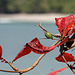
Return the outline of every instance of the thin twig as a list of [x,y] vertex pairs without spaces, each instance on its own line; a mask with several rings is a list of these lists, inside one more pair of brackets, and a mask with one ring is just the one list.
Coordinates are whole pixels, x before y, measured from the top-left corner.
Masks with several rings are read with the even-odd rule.
[[[10,67],[14,68],[12,69],[16,71],[14,71],[2,70],[0,70],[0,71],[5,72],[9,72],[13,73],[11,72],[15,73],[19,73],[20,75],[25,72],[27,72],[31,70],[37,66],[40,61],[46,54],[42,54],[35,62],[32,66],[26,69],[22,70],[20,70],[13,66],[11,62],[9,62],[7,63],[11,66]],[[57,44],[60,40],[59,38],[52,46]]]
[[52,36],[59,38],[62,36],[59,34],[55,34]]
[[[44,39],[49,39],[47,38],[39,38],[39,40]],[[56,38],[52,38],[52,40],[59,40]]]
[[73,43],[71,47],[71,48],[75,47],[75,43]]
[[12,71],[4,70],[0,70],[0,71],[5,72],[16,73],[18,73],[18,71]]
[[62,56],[63,59],[67,65],[71,70],[74,74],[75,74],[74,70],[71,68],[67,61],[63,55],[63,52],[64,44],[60,46],[60,52]]
[[40,22],[37,23],[40,25],[36,25],[34,26],[38,26],[45,31],[48,32],[44,27],[43,28]]
[[13,66],[11,62],[8,63],[13,70],[20,72],[21,71],[17,68]]
[[61,39],[60,37],[52,46],[57,44]]
[[[31,70],[37,66],[40,61],[46,54],[42,54],[35,62],[32,66],[26,69],[20,71],[25,72],[26,72]],[[60,40],[57,40],[52,46],[57,44]]]
[[22,71],[22,73],[27,72],[31,70],[37,66],[40,61],[46,54],[42,54],[35,62],[32,66],[26,69],[20,71]]
[[62,57],[67,65],[71,70],[75,75],[74,69],[73,71],[73,68],[72,70],[70,66],[63,55],[62,56]]
[[[19,72],[17,71],[12,71],[4,70],[0,70],[0,71],[5,72],[17,73]],[[9,62],[5,59],[4,58],[2,59],[6,62],[4,63],[8,63],[10,65],[9,63],[11,62]]]
[[[75,43],[73,43],[70,48],[67,48],[67,50],[69,50],[73,48],[74,46],[75,48]],[[73,50],[72,49],[72,51],[73,51]]]
[[[48,32],[44,27],[43,28],[40,22],[37,23],[40,25],[36,25],[34,26],[38,26],[45,31]],[[61,35],[59,34],[55,34],[55,35],[51,33],[52,35],[53,36],[59,38],[57,37],[61,37]]]

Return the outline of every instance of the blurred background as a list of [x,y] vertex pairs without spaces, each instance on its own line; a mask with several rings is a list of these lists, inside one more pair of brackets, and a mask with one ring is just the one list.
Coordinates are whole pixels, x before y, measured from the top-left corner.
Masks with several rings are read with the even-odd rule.
[[32,21],[36,22],[36,21],[51,22],[49,21],[54,22],[55,21],[54,18],[56,17],[60,17],[65,16],[71,14],[75,14],[75,0],[0,0],[0,24],[2,21],[2,24],[4,19],[4,22],[13,21],[24,21],[28,22],[26,21],[30,22],[28,21],[32,22]]
[[75,0],[0,0],[0,13],[75,13]]
[[[75,14],[75,0],[0,0],[0,45],[2,46],[3,52],[3,56],[6,60],[11,61],[13,60],[18,53],[24,46],[26,43],[30,42],[33,38],[37,37],[38,39],[41,38],[45,38],[44,33],[39,27],[35,27],[36,24],[37,26],[39,21],[40,21],[43,27],[47,29],[47,30],[53,34],[59,34],[59,30],[58,32],[57,27],[55,24],[55,18],[66,16],[69,16],[71,14]],[[40,62],[37,67],[30,71],[22,75],[47,75],[47,73],[51,72],[58,69],[65,67],[66,65],[65,63],[61,63],[55,60],[55,56],[56,58],[59,54],[59,48],[55,48],[52,52],[48,53]],[[25,56],[20,59],[19,59],[13,63],[14,66],[20,69],[24,69],[30,67],[36,60],[40,55],[32,52],[33,53],[29,53],[31,54]],[[57,40],[44,39],[39,41],[45,46],[50,46]],[[12,70],[9,66],[8,64],[2,63],[0,61],[0,69]],[[67,69],[62,72],[57,75],[73,75],[73,74],[70,69]],[[16,73],[10,73],[0,72],[0,75],[19,75]],[[74,51],[70,50],[67,52],[70,52],[74,57],[75,53]]]

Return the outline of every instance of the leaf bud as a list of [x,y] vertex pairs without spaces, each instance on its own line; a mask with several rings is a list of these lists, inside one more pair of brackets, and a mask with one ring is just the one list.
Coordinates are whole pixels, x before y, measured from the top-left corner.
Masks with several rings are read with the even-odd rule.
[[49,39],[53,39],[52,34],[49,32],[45,32],[45,36]]

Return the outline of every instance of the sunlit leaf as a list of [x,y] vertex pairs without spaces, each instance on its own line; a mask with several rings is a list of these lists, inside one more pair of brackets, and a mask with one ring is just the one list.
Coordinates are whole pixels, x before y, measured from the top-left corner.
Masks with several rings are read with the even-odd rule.
[[48,73],[47,75],[56,75],[60,72],[66,69],[67,68],[69,67],[65,67],[63,68],[62,68],[58,70]]
[[[66,35],[66,33],[68,32],[69,29],[70,29],[72,24],[71,24],[72,22],[74,23],[72,20],[74,20],[74,16],[73,15],[67,16],[67,17],[55,18],[57,27],[58,26],[58,29],[61,35],[63,34],[63,35]],[[67,28],[67,25],[69,28]],[[65,33],[63,33],[63,30]],[[67,31],[66,28],[67,28]],[[70,27],[69,26],[70,25]],[[65,29],[64,29],[65,28]],[[66,30],[66,31],[65,30]]]
[[65,37],[68,33],[71,29],[72,30],[71,33],[71,34],[75,32],[75,28],[74,30],[75,24],[75,18],[72,19],[67,23],[66,24],[64,27],[63,32],[63,37]]
[[[73,55],[65,52],[64,51],[63,55],[65,58],[67,62],[75,62],[75,60],[74,56],[71,56]],[[61,62],[65,62],[64,59],[63,60],[61,53],[59,56],[55,58],[57,61]]]

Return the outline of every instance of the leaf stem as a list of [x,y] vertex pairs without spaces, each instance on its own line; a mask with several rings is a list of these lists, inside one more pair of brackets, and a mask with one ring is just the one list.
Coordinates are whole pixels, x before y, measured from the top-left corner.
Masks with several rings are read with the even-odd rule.
[[[43,31],[49,32],[43,27],[42,26],[40,22],[37,23],[40,25],[36,25],[34,26],[39,26],[42,30],[43,28]],[[57,37],[61,37],[61,35],[59,34],[55,34],[55,35],[51,33],[53,35],[51,36]]]
[[63,55],[62,56],[62,57],[67,65],[71,70],[75,75],[75,73],[73,69],[72,69],[68,63]]
[[[24,72],[22,73],[27,72],[31,70],[37,66],[40,61],[46,54],[47,53],[43,54],[35,61],[35,62],[32,66],[26,69],[20,71]],[[59,38],[52,46],[57,44],[60,40]]]
[[0,71],[5,72],[15,73],[19,73],[17,71],[13,71],[5,70],[0,70]]
[[75,75],[75,72],[74,71],[68,63],[64,56],[63,55],[63,51],[64,45],[61,45],[60,48],[60,52],[62,56],[63,59],[67,65],[71,70]]
[[49,32],[43,27],[42,26],[40,22],[37,23],[40,25],[36,25],[34,26],[39,26],[42,30],[43,28],[43,31]]

